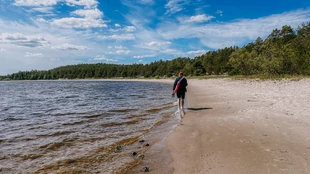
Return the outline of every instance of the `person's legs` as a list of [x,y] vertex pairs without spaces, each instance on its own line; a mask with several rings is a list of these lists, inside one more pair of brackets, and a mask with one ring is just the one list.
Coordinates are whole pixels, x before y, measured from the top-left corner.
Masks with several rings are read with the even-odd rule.
[[177,92],[178,104],[178,110],[182,109],[181,108],[181,100],[182,96],[181,93]]
[[180,98],[182,97],[178,98],[178,110],[180,117],[181,121],[183,118],[181,112],[182,112],[181,107],[181,102],[182,98]]
[[185,93],[186,92],[182,93],[182,111],[185,116],[184,106],[185,98]]

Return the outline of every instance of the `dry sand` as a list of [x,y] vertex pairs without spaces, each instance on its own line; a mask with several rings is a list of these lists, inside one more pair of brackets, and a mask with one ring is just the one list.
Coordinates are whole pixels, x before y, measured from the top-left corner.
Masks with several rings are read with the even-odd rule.
[[237,80],[227,79],[212,79],[208,80],[188,80],[189,85],[187,94],[189,110],[182,122],[168,138],[167,144],[173,160],[172,164],[174,169],[173,173],[180,174],[208,173],[225,174],[265,174],[269,173],[306,174],[310,174],[310,79],[305,79],[298,81],[285,80],[275,81]]

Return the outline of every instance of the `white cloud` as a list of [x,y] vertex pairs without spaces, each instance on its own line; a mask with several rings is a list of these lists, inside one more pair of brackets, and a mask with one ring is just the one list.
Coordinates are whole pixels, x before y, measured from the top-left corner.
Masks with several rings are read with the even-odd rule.
[[0,52],[6,52],[6,50],[2,48],[0,48]]
[[151,55],[144,55],[134,56],[132,57],[138,59],[143,58],[154,57],[157,55],[153,54],[149,54]]
[[180,51],[179,51],[175,49],[165,49],[167,50],[163,50],[162,52],[168,54],[180,54]]
[[208,51],[206,50],[197,50],[195,51],[191,51],[187,52],[187,54],[194,55],[201,55],[206,53]]
[[168,41],[164,42],[160,42],[152,41],[148,43],[145,45],[150,46],[156,46],[169,45],[172,43]]
[[154,0],[138,0],[138,3],[147,5],[148,4],[154,4]]
[[103,13],[100,10],[96,9],[88,9],[84,10],[85,9],[81,10],[77,10],[70,13],[73,14],[83,17],[87,18],[96,19],[103,17]]
[[45,56],[41,53],[34,53],[26,52],[25,55],[25,57],[40,57]]
[[143,60],[139,60],[138,62],[143,62]]
[[119,54],[128,54],[132,51],[128,50],[117,50],[116,53]]
[[120,31],[120,29],[111,29],[110,27],[109,32],[111,32],[115,33]]
[[[60,1],[64,1],[68,3],[66,4],[76,5],[80,5],[85,6],[86,9],[82,9],[76,10],[70,13],[72,15],[79,16],[79,18],[75,17],[66,17],[58,19],[54,19],[51,23],[53,25],[63,28],[78,28],[83,29],[96,28],[100,28],[107,27],[106,23],[101,19],[103,16],[103,12],[96,8],[90,9],[88,8],[97,6],[98,2],[94,0],[78,0],[80,1],[72,0],[57,0]],[[51,7],[39,7],[37,8],[33,8],[32,11],[48,12],[54,9]]]
[[96,0],[15,0],[13,4],[16,6],[25,6],[34,7],[47,6],[51,6],[55,5],[59,2],[64,2],[69,6],[83,6],[88,9],[98,7],[96,6],[100,3]]
[[199,23],[208,21],[216,17],[212,16],[208,16],[204,14],[202,14],[200,15],[192,16],[188,19],[186,19],[179,22],[183,23],[181,22],[188,23]]
[[167,8],[166,14],[173,14],[183,10],[183,6],[188,3],[188,0],[169,0],[167,4],[166,3],[165,8]]
[[121,27],[121,25],[119,24],[115,24],[115,27]]
[[223,11],[222,10],[218,10],[217,9],[216,14],[220,14],[218,15],[223,16]]
[[310,9],[305,10],[300,10],[278,14],[268,16],[255,19],[245,19],[235,20],[231,22],[224,22],[212,24],[198,25],[191,23],[186,23],[182,24],[170,22],[163,23],[158,29],[156,33],[160,33],[163,38],[169,40],[176,39],[180,39],[197,38],[202,42],[204,46],[217,49],[220,48],[237,45],[239,46],[254,40],[258,37],[264,38],[268,36],[274,28],[280,28],[285,25],[289,25],[295,28],[299,25],[305,21],[309,21],[310,17]]
[[113,34],[115,35],[105,36],[100,36],[99,38],[106,40],[135,40],[135,36],[132,34],[123,34],[119,35]]
[[62,44],[64,45],[60,45],[52,47],[54,49],[61,50],[65,51],[63,50],[73,50],[77,51],[89,49],[89,48],[85,46],[81,46],[69,44]]
[[115,46],[116,49],[126,49],[126,47],[120,46]]
[[34,7],[36,8],[32,8],[31,11],[39,12],[44,13],[53,13],[51,12],[55,9],[52,7]]
[[39,22],[46,23],[47,21],[45,19],[41,18],[37,18],[36,21]]
[[100,3],[96,0],[66,0],[64,1],[68,4],[66,5],[72,6],[76,6],[74,5],[81,6],[85,6],[85,8],[91,8],[98,7],[96,6]]
[[130,33],[131,32],[135,32],[136,31],[136,27],[134,26],[127,26],[123,28],[118,27],[117,29],[109,29],[110,32],[115,32],[113,33],[123,31]]
[[132,26],[126,26],[126,28],[125,26],[123,30],[125,30],[127,32],[132,32],[136,31],[136,27]]
[[15,0],[14,5],[19,6],[50,6],[55,5],[57,4],[57,0]]
[[51,24],[59,27],[66,28],[80,28],[84,29],[93,28],[98,28],[107,27],[107,26],[103,21],[98,19],[84,18],[78,18],[71,17],[67,18],[55,19]]
[[99,56],[99,55],[95,57],[94,60],[102,60],[108,62],[116,62],[119,60],[114,59],[110,59],[103,56]]
[[113,47],[112,46],[108,46],[108,49],[112,49]]
[[20,33],[13,33],[15,34],[7,33],[2,33],[0,36],[0,43],[5,44],[10,44],[27,47],[34,47],[45,46],[51,44],[46,39],[40,36],[26,36]]

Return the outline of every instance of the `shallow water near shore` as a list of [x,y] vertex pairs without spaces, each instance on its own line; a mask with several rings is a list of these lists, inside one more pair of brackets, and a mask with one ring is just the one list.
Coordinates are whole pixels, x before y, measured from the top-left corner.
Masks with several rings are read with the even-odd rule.
[[[163,139],[176,123],[176,119],[173,113],[175,109],[173,101],[170,97],[171,93],[171,85],[166,83],[150,82],[98,81],[28,81],[24,82],[0,82],[0,173],[58,173],[62,172],[77,173],[120,173],[124,172],[133,165],[141,162],[144,153],[154,145],[162,143]],[[133,151],[139,154],[135,157],[131,156]],[[160,129],[166,129],[166,133],[161,133]],[[144,138],[145,142],[138,142]]]

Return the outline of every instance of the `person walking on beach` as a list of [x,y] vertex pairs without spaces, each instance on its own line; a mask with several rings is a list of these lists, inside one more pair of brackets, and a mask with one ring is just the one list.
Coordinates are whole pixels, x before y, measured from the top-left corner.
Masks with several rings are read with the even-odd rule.
[[[178,102],[178,110],[181,110],[182,108],[182,111],[185,115],[184,109],[184,105],[185,93],[187,92],[186,87],[188,84],[186,78],[184,76],[183,72],[180,72],[179,75],[180,76],[176,78],[173,86],[173,92],[172,97],[174,97],[175,93],[177,94]],[[181,118],[182,120],[182,115]]]

